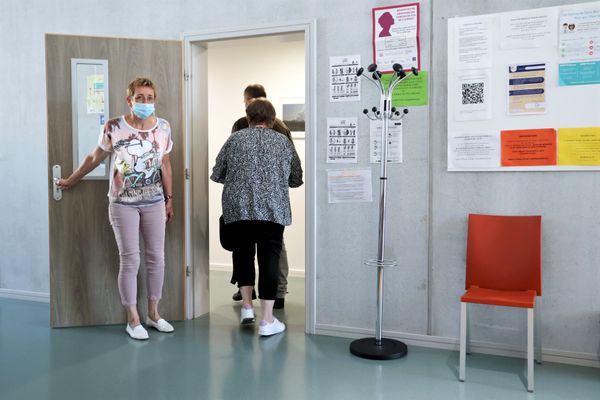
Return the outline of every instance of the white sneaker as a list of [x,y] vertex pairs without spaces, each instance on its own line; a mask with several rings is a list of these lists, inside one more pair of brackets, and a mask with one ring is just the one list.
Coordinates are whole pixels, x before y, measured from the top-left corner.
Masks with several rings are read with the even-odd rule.
[[172,325],[162,318],[157,321],[153,321],[150,317],[146,317],[146,325],[152,327],[161,332],[164,332],[169,333],[174,331],[174,327]]
[[148,333],[141,324],[136,326],[132,328],[128,323],[126,327],[126,332],[128,333],[131,338],[138,340],[147,340],[149,337]]
[[286,328],[285,324],[281,322],[275,317],[272,323],[268,323],[264,320],[260,322],[258,332],[259,336],[271,336],[283,332]]
[[243,324],[249,324],[254,322],[255,320],[255,316],[252,308],[248,309],[247,309],[243,307],[241,309],[240,323]]

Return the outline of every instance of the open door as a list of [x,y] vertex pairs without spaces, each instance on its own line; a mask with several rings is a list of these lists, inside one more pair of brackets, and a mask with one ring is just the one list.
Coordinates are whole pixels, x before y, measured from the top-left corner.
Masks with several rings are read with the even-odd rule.
[[[156,115],[170,121],[174,145],[171,155],[173,171],[174,221],[167,225],[165,253],[166,261],[163,295],[160,305],[161,314],[168,320],[185,319],[185,303],[184,194],[184,164],[182,43],[178,41],[149,40],[59,35],[46,35],[47,133],[48,142],[49,200],[50,297],[51,327],[59,327],[121,323],[126,321],[126,314],[121,304],[117,286],[117,277],[119,266],[118,250],[108,218],[108,180],[100,171],[94,179],[82,180],[74,189],[54,194],[53,177],[60,170],[62,177],[69,176],[78,162],[77,155],[83,152],[82,143],[89,143],[87,153],[94,148],[104,119],[128,113],[125,97],[128,83],[137,76],[146,76],[152,79],[157,87]],[[107,75],[83,68],[80,81],[84,87],[80,100],[84,104],[78,106],[71,98],[77,99],[77,79],[73,79],[72,60],[89,60],[106,65]],[[147,313],[143,252],[138,281],[138,306],[142,319]],[[107,86],[109,90],[107,97],[108,110],[103,109],[101,95]],[[81,123],[72,117],[77,113],[81,114]]]

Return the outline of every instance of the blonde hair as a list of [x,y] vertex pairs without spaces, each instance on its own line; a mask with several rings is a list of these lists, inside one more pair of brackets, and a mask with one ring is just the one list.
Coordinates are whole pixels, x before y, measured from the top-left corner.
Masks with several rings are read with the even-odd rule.
[[129,84],[127,88],[127,95],[128,97],[132,97],[134,95],[135,91],[138,87],[150,87],[154,92],[154,97],[157,97],[157,93],[155,85],[149,78],[143,77],[138,77],[129,83]]

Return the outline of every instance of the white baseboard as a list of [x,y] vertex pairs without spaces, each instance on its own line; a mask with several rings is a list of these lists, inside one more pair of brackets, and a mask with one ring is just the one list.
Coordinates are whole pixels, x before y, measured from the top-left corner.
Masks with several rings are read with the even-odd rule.
[[[388,331],[384,331],[383,336],[404,341],[408,345],[412,345],[420,347],[434,348],[458,351],[459,349],[458,339],[444,337],[423,335]],[[581,353],[542,348],[542,357],[543,361],[589,367],[600,368],[600,355],[591,353]],[[494,343],[473,341],[471,344],[471,351],[477,353],[520,358],[526,359],[526,349],[521,347]],[[353,338],[361,338],[367,336],[374,336],[374,330],[342,326],[338,326],[323,324],[315,324],[315,333],[321,335]]]
[[6,298],[23,300],[49,303],[49,293],[28,291],[20,290],[8,289],[0,288],[0,298]]
[[231,264],[211,263],[210,264],[210,271],[213,271],[230,272],[231,274],[232,270],[232,266]]
[[[232,272],[232,264],[216,263],[210,263],[210,270],[213,271]],[[302,269],[298,269],[290,268],[289,271],[288,276],[292,277],[305,278],[305,271]]]

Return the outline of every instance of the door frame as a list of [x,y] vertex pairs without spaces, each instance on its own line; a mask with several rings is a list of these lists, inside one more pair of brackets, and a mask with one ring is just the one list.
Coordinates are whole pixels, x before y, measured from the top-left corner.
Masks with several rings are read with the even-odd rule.
[[[305,184],[305,333],[315,334],[316,316],[316,170],[317,95],[316,19],[268,24],[261,24],[231,28],[213,29],[195,32],[183,32],[181,38],[183,42],[184,64],[184,94],[185,160],[186,175],[185,186],[185,222],[186,252],[185,257],[188,270],[186,286],[187,290],[186,302],[187,318],[190,319],[208,312],[206,305],[200,310],[196,309],[197,300],[196,295],[208,300],[208,293],[194,293],[208,287],[208,283],[203,283],[201,288],[193,275],[198,273],[198,267],[194,263],[192,243],[198,243],[193,234],[192,217],[192,180],[188,178],[195,173],[192,167],[193,161],[193,153],[194,109],[198,110],[201,107],[194,107],[194,82],[190,71],[195,71],[199,61],[194,56],[194,48],[208,41],[227,39],[240,39],[268,35],[303,32],[305,47],[305,88],[306,122]],[[199,231],[205,233],[204,240],[208,241],[208,219],[199,222]],[[203,144],[207,147],[209,137],[205,136]],[[209,266],[207,261],[204,267],[208,272]],[[205,249],[208,253],[208,243]]]

